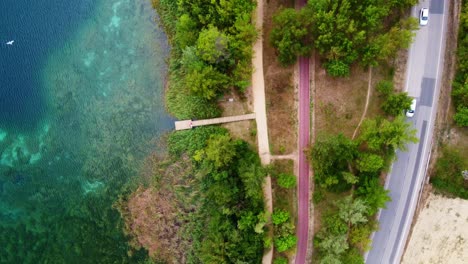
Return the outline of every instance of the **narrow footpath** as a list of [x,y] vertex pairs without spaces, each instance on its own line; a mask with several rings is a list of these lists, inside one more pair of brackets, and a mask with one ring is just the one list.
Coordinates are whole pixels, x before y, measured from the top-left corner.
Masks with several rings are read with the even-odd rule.
[[[265,93],[263,69],[263,0],[258,0],[255,19],[257,31],[259,32],[259,37],[253,46],[254,52],[252,63],[254,72],[252,76],[252,87],[254,110],[256,117],[257,131],[258,147],[258,151],[263,165],[269,165],[271,160],[269,147],[267,121],[265,97]],[[263,188],[267,211],[271,214],[273,205],[272,200],[271,180],[270,176],[267,175]],[[263,264],[271,264],[273,257],[273,248],[270,248],[264,255],[262,261]]]

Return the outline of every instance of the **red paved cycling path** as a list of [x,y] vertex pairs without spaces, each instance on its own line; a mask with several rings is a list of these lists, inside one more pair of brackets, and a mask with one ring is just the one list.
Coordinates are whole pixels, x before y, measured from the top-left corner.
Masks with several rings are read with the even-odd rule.
[[[307,255],[309,227],[309,165],[304,152],[309,144],[310,132],[310,100],[309,87],[310,83],[309,68],[309,58],[301,57],[299,59],[299,171],[298,194],[298,216],[297,233],[298,239],[295,263],[298,264],[305,264]],[[300,8],[306,4],[307,0],[297,0],[297,6]]]

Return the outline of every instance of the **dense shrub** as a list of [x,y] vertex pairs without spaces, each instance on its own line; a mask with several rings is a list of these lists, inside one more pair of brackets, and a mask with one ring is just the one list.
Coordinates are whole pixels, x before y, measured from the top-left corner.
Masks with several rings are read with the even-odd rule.
[[285,9],[274,16],[274,27],[270,40],[279,53],[279,60],[284,64],[291,64],[295,62],[297,57],[309,53],[312,47],[316,48],[325,62],[324,66],[331,76],[348,76],[350,72],[350,66],[354,63],[358,62],[364,66],[377,66],[379,62],[386,61],[393,57],[399,49],[408,47],[414,35],[413,31],[419,27],[415,18],[400,19],[405,9],[418,2],[414,0],[388,1],[383,0],[371,1],[363,1],[341,0],[338,5],[335,1],[321,0],[309,1],[306,7],[298,11],[291,9]]
[[434,174],[431,178],[431,182],[436,189],[444,194],[448,194],[456,196],[464,199],[468,199],[468,181],[464,180],[462,173],[463,170],[468,170],[468,161],[457,150],[444,146],[441,150],[441,156],[437,160],[435,169]]
[[453,85],[452,95],[453,101],[456,111],[454,118],[456,124],[460,126],[464,127],[468,126],[468,33],[468,2],[464,1],[465,2],[462,8],[460,18],[460,24],[458,41],[457,60],[457,73],[454,80]]

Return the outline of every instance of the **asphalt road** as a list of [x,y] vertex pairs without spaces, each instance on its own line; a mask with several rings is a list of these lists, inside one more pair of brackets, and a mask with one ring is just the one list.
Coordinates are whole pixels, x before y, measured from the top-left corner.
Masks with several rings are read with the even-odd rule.
[[419,143],[409,145],[407,152],[397,151],[397,158],[392,167],[391,172],[388,176],[385,187],[390,190],[391,202],[387,203],[387,208],[379,212],[379,221],[380,229],[373,234],[372,249],[366,256],[366,263],[372,264],[383,263],[400,263],[421,189],[425,179],[427,166],[430,155],[434,123],[437,107],[437,99],[439,94],[441,77],[443,70],[443,59],[446,37],[445,32],[447,12],[447,7],[444,0],[427,0],[412,9],[412,15],[418,18],[421,7],[429,7],[429,21],[427,26],[421,26],[409,51],[406,85],[406,90],[409,95],[417,99],[417,104],[415,115],[407,120],[418,130]]
[[[309,227],[309,165],[304,152],[309,144],[310,134],[310,93],[309,58],[301,57],[299,59],[299,144],[299,175],[297,192],[298,190],[298,214],[297,233],[298,239],[295,263],[298,264],[305,264],[306,260],[308,243]],[[298,0],[296,5],[300,8],[306,4],[307,0]]]

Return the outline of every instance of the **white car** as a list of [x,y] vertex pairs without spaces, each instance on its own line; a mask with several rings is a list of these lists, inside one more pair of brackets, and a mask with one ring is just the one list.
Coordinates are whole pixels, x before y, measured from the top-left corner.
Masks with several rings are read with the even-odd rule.
[[416,98],[413,98],[410,108],[411,109],[406,110],[406,116],[409,117],[413,117],[415,113],[416,107]]
[[423,26],[427,25],[429,17],[429,12],[428,8],[423,8],[420,10],[419,21],[420,25]]

